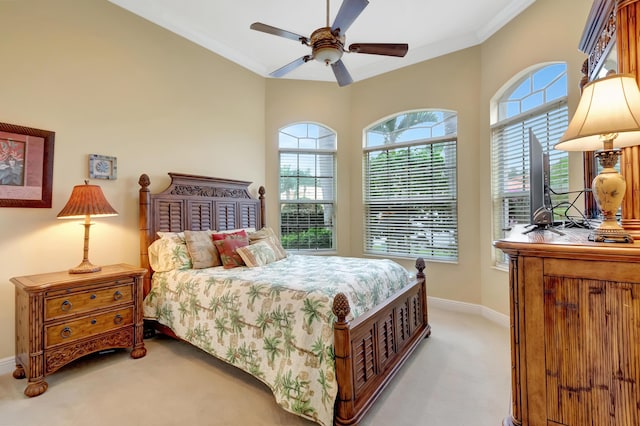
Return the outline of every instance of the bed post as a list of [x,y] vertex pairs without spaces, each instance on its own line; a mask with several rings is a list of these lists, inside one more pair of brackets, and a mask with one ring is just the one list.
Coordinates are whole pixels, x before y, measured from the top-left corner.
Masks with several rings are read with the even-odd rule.
[[[428,319],[427,297],[426,286],[426,278],[424,272],[423,272],[426,266],[424,259],[421,257],[416,259],[415,266],[417,270],[416,277],[417,280],[422,280],[422,290],[421,301],[423,305],[422,314],[423,324],[429,324]],[[429,331],[425,337],[429,337],[431,332],[429,326]]]
[[336,424],[341,424],[339,419],[349,419],[353,417],[355,410],[354,404],[355,400],[352,366],[351,340],[349,324],[346,318],[350,312],[350,308],[348,300],[344,293],[337,293],[334,299],[332,310],[336,318],[334,325],[334,348],[335,360],[336,382],[340,384],[337,397],[334,416]]
[[149,216],[150,212],[149,208],[150,202],[150,192],[149,188],[150,182],[149,176],[143,173],[140,177],[138,182],[140,186],[139,195],[139,222],[140,244],[140,266],[145,268],[148,272],[143,279],[143,294],[146,296],[150,290],[151,271],[148,254],[148,248],[151,242],[150,227],[151,220]]
[[348,300],[344,293],[338,293],[334,298],[332,310],[336,318],[334,325],[334,338],[335,372],[338,389],[334,411],[334,423],[338,426],[350,426],[358,424],[392,378],[418,346],[421,340],[431,334],[431,328],[428,322],[425,269],[425,259],[417,258],[415,265],[417,271],[415,279],[388,299],[386,304],[371,310],[351,321],[346,320],[351,311]]
[[266,226],[267,221],[266,218],[266,208],[265,191],[266,193],[264,186],[260,186],[258,191],[259,195],[260,204],[261,222],[257,228],[257,230],[261,229]]

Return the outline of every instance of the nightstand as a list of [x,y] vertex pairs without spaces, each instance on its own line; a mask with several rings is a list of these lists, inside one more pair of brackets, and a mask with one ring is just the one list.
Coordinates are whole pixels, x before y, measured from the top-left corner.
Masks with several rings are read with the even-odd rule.
[[10,278],[15,287],[16,369],[12,375],[18,379],[28,377],[28,384],[24,392],[30,398],[46,392],[48,385],[44,378],[70,362],[93,352],[116,348],[131,348],[131,358],[145,357],[146,351],[143,341],[142,279],[147,270],[125,264],[103,266],[100,272],[80,274],[71,274],[65,271]]

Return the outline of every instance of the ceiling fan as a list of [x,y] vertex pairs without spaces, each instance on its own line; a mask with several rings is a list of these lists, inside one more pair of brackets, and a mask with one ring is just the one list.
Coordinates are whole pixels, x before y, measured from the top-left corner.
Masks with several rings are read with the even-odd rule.
[[301,57],[271,73],[271,77],[281,77],[307,62],[314,60],[331,66],[339,86],[345,86],[353,82],[351,77],[341,58],[344,53],[358,53],[404,57],[408,50],[408,44],[386,43],[356,43],[349,45],[348,49],[345,49],[345,34],[347,30],[368,4],[369,0],[344,0],[332,25],[329,27],[329,0],[327,0],[327,11],[326,26],[315,30],[309,38],[298,34],[258,22],[251,24],[250,29],[294,40],[311,47],[311,54]]

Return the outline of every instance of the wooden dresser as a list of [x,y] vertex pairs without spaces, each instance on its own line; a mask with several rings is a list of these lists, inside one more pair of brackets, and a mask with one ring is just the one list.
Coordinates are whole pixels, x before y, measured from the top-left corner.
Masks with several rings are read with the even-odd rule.
[[24,392],[29,398],[46,392],[48,385],[44,378],[77,358],[100,350],[132,347],[131,356],[135,358],[143,357],[146,353],[143,341],[142,278],[147,273],[145,269],[123,264],[104,266],[100,272],[80,274],[70,274],[66,271],[11,278],[15,286],[16,366],[13,376],[18,379],[28,377],[28,384]]
[[560,236],[548,231],[537,231],[524,235],[517,228],[505,239],[494,244],[510,256],[510,297],[512,376],[512,414],[504,420],[504,425],[632,426],[640,424],[640,241],[633,244],[596,243],[587,241],[588,230],[562,230],[566,235]]

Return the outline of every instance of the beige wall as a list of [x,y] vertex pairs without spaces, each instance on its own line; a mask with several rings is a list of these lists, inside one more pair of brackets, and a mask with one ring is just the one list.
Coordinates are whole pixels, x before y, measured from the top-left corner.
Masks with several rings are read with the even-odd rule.
[[[52,209],[0,209],[0,360],[14,354],[13,289],[9,277],[74,267],[82,258],[82,227],[70,221],[58,221],[55,217],[66,201],[72,187],[87,178],[87,155],[93,153],[118,157],[118,180],[97,182],[121,216],[100,220],[92,227],[90,257],[97,265],[123,261],[138,264],[137,181],[141,172],[150,174],[153,192],[168,184],[167,171],[172,171],[243,179],[267,186],[269,225],[277,226],[277,130],[283,126],[300,121],[313,121],[334,129],[338,135],[338,201],[337,218],[339,255],[362,255],[362,201],[361,184],[362,129],[387,115],[418,108],[454,109],[459,113],[458,184],[460,240],[460,258],[458,264],[428,263],[429,295],[486,306],[507,314],[507,273],[491,268],[489,134],[489,100],[500,87],[522,69],[539,62],[568,61],[570,72],[570,106],[577,105],[579,72],[584,55],[576,50],[591,0],[539,0],[484,44],[340,88],[335,83],[264,79],[103,0],[24,0],[0,2],[3,25],[0,41],[0,94],[0,121],[56,131],[53,198]],[[413,261],[399,259],[410,270]]]
[[[265,110],[266,130],[266,189],[273,188],[267,195],[267,223],[275,228],[279,227],[278,184],[279,170],[278,147],[278,133],[281,128],[294,123],[303,122],[312,122],[321,124],[333,130],[337,136],[337,200],[349,200],[349,184],[352,174],[348,167],[348,160],[351,155],[348,140],[341,135],[348,135],[351,128],[350,118],[351,104],[351,87],[341,88],[336,83],[267,79],[267,102]],[[339,254],[344,255],[350,253],[351,241],[349,237],[349,221],[351,205],[347,202],[338,204],[336,213],[337,243]]]
[[[459,236],[459,260],[457,264],[433,262],[427,262],[429,295],[471,303],[480,303],[480,288],[476,273],[478,262],[478,225],[477,208],[478,204],[477,177],[479,173],[479,142],[478,138],[479,116],[477,111],[479,102],[479,75],[480,47],[473,47],[374,78],[354,86],[351,135],[358,148],[362,146],[362,129],[385,117],[398,112],[426,108],[453,110],[458,113],[458,145],[457,149],[458,169],[458,214]],[[362,149],[353,157],[350,164],[354,171],[351,185],[354,200],[362,200],[362,183],[360,177],[362,173]],[[363,241],[362,203],[352,205],[353,214],[351,223],[352,239],[359,242]],[[404,266],[413,271],[413,261],[398,259]],[[362,253],[362,243],[358,243],[357,252]]]
[[163,189],[170,182],[166,173],[170,171],[235,178],[263,184],[265,173],[264,119],[265,79],[103,0],[22,0],[0,2],[2,33],[0,37],[0,121],[56,131],[53,185],[53,207],[48,209],[0,208],[0,359],[12,356],[14,349],[14,292],[9,277],[70,268],[82,261],[83,228],[74,221],[55,219],[74,187],[88,177],[88,154],[100,154],[118,157],[118,178],[114,181],[91,181],[100,185],[109,201],[121,215],[114,218],[96,219],[92,228],[89,258],[96,264],[127,262],[137,265],[139,249],[137,209],[138,176],[142,173],[150,174],[152,191]]
[[[348,133],[339,140],[339,161],[348,163],[349,176],[348,191],[339,192],[337,221],[340,226],[340,242],[347,240],[349,244],[340,246],[340,254],[362,256],[362,129],[383,118],[396,113],[421,108],[451,109],[458,112],[458,156],[459,260],[456,264],[432,262],[427,263],[429,295],[441,298],[482,305],[501,313],[508,314],[508,277],[506,272],[493,268],[491,218],[489,104],[496,91],[522,70],[536,64],[554,61],[566,61],[569,69],[569,99],[571,110],[575,108],[579,95],[577,89],[582,63],[585,57],[577,48],[592,0],[537,0],[534,4],[483,44],[424,62],[354,84],[343,90],[349,92],[348,110],[339,109],[333,116],[325,110],[327,103],[325,96],[314,110],[305,109],[303,114],[315,117],[328,115],[328,126],[340,119],[347,121]],[[266,149],[275,161],[267,162],[267,179],[276,179],[277,169],[275,132],[293,116],[300,117],[300,98],[313,107],[311,100],[318,95],[318,87],[280,79],[276,87],[268,83],[267,103],[267,140],[275,149]],[[396,259],[408,269],[413,271],[413,260]],[[572,166],[580,170],[579,157],[574,157]],[[271,109],[274,95],[279,103],[277,109]],[[341,175],[339,185],[343,189],[345,184]]]

